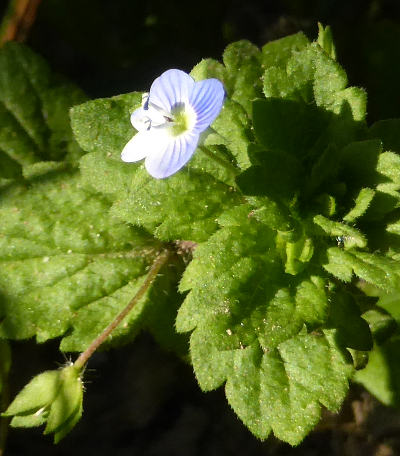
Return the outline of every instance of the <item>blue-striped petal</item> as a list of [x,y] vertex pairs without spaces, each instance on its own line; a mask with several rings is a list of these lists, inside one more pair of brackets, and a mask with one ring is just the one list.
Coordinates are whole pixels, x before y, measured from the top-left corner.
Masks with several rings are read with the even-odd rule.
[[154,81],[151,87],[149,97],[149,105],[154,105],[161,109],[166,113],[171,113],[172,108],[178,103],[188,103],[189,97],[193,90],[194,82],[193,78],[183,71],[175,69],[171,69],[166,71]]
[[145,159],[145,166],[150,175],[159,179],[165,178],[175,173],[185,165],[190,159],[196,149],[199,139],[199,135],[190,133],[186,133],[176,137],[170,137],[168,143],[163,151],[152,149]]
[[195,133],[200,133],[209,127],[213,122],[220,112],[224,102],[225,92],[223,85],[219,80],[212,78],[196,82],[189,99],[189,102],[196,114],[197,119],[194,127],[192,131]]

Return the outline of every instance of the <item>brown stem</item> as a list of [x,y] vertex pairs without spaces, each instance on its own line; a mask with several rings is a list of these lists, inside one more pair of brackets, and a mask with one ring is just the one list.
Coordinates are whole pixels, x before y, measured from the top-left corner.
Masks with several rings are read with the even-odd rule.
[[1,25],[0,32],[0,47],[6,42],[12,40],[21,42],[25,41],[32,26],[36,18],[37,10],[42,0],[11,0]]
[[156,277],[160,269],[167,261],[171,251],[165,250],[158,255],[158,256],[151,267],[145,280],[135,295],[129,303],[92,343],[89,346],[77,359],[74,364],[77,369],[83,369],[88,360],[102,343],[105,342],[108,337],[112,332],[128,314],[141,298],[148,289]]

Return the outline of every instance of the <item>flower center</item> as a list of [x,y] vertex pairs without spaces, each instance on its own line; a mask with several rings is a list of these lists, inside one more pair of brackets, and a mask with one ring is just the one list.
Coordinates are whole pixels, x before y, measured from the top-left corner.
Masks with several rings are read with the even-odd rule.
[[174,105],[171,110],[171,119],[167,119],[173,122],[173,125],[171,127],[171,131],[173,136],[178,136],[190,130],[194,127],[196,120],[196,116],[195,112],[191,106],[182,102],[181,102]]

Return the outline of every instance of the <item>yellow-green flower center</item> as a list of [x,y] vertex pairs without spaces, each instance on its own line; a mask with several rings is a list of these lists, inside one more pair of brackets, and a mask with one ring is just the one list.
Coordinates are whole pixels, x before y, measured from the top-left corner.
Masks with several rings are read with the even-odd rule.
[[178,136],[193,128],[196,118],[194,110],[188,105],[185,105],[185,103],[178,103],[173,107],[171,111],[171,115],[173,124],[171,127],[171,132],[173,136]]

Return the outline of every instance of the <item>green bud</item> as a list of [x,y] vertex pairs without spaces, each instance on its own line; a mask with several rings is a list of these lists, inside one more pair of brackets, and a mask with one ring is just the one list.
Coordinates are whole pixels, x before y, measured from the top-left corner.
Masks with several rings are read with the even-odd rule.
[[80,419],[82,412],[83,384],[80,376],[82,372],[72,364],[61,369],[53,371],[47,371],[37,376],[27,385],[21,391],[3,414],[3,416],[12,416],[11,426],[16,427],[29,427],[38,426],[46,423],[44,434],[54,433],[54,440],[56,444],[71,430]]

